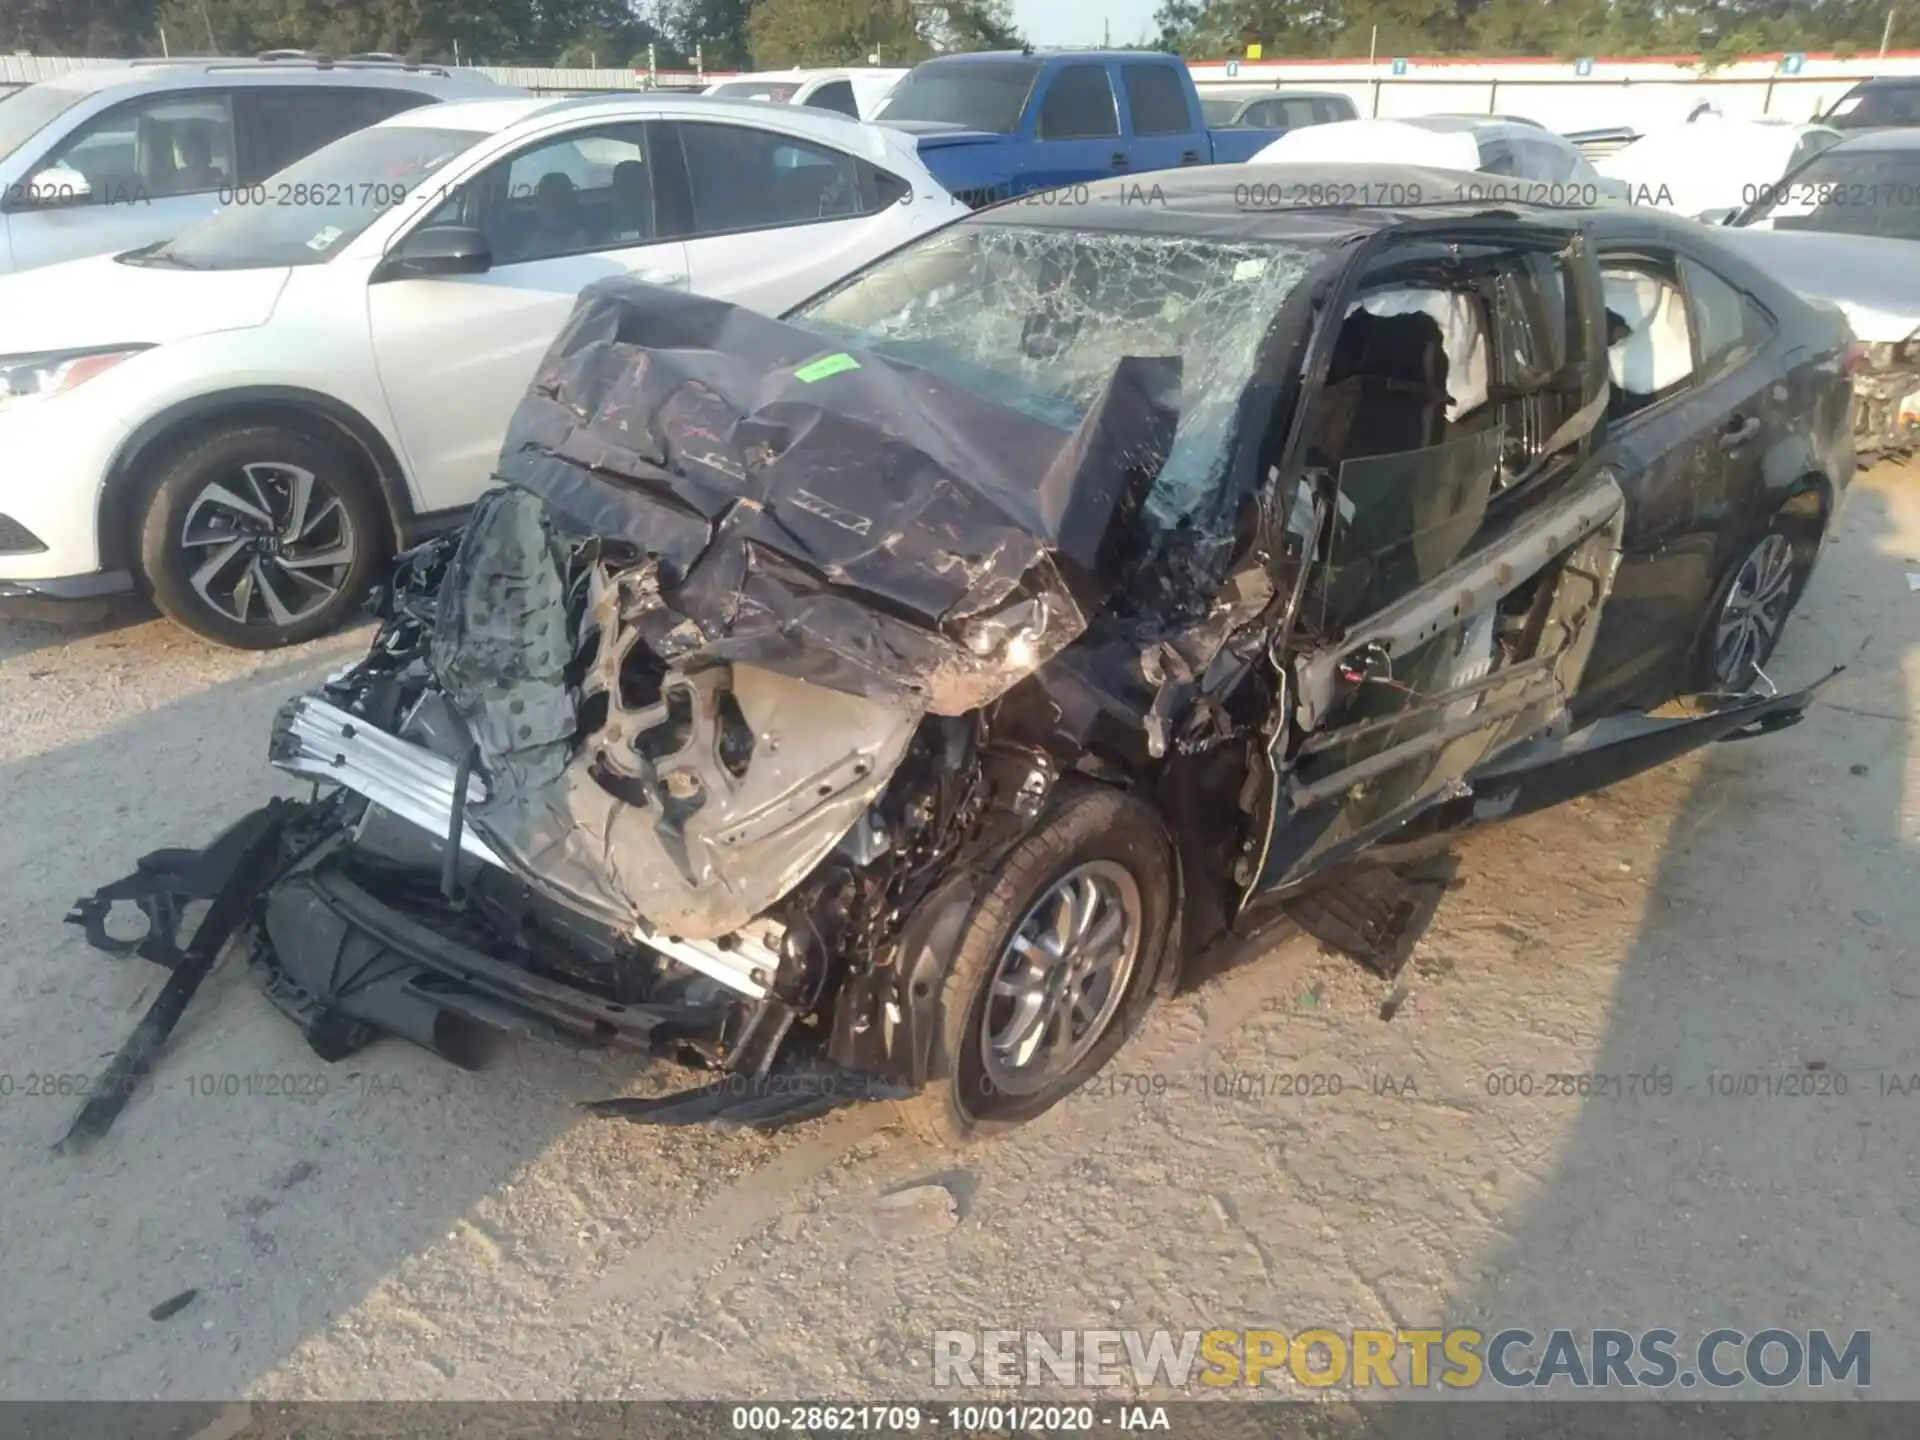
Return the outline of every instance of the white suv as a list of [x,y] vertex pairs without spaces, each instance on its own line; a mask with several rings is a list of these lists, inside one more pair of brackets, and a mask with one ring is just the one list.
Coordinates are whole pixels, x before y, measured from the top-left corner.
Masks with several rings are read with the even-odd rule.
[[439,101],[525,94],[475,73],[360,56],[338,61],[291,52],[274,52],[255,60],[159,61],[83,69],[36,83],[11,95],[0,109],[0,274],[164,240],[208,216],[233,196],[333,140],[402,111]]
[[488,484],[509,418],[585,284],[627,275],[778,314],[915,236],[967,213],[920,164],[909,136],[807,108],[687,97],[457,102],[412,111],[342,138],[256,188],[257,192],[167,243],[0,279],[0,596],[16,610],[143,589],[176,621],[220,643],[256,649],[313,638],[341,621],[389,553],[455,520]]

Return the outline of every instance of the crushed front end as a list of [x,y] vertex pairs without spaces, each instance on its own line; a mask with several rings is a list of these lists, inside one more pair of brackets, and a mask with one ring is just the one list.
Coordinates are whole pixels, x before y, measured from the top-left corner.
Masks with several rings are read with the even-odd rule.
[[[379,600],[380,627],[365,659],[282,708],[271,734],[272,763],[317,785],[311,804],[281,803],[249,833],[249,864],[181,890],[176,865],[153,864],[80,905],[72,918],[110,950],[109,910],[130,900],[147,912],[142,954],[161,960],[181,943],[175,927],[193,899],[224,893],[261,988],[325,1060],[337,1060],[390,1033],[473,1068],[498,1030],[579,1046],[630,1046],[728,1073],[719,1094],[751,1123],[778,1123],[854,1098],[909,1094],[927,1071],[930,985],[911,976],[931,929],[964,910],[969,881],[1033,821],[1057,776],[1044,747],[997,738],[984,713],[1084,631],[1102,545],[1127,501],[1112,477],[1156,472],[1172,425],[1162,362],[1124,363],[1078,432],[1063,432],[907,370],[828,353],[807,333],[715,302],[671,295],[648,298],[649,346],[628,343],[633,294],[616,290],[601,306],[586,297],[514,421],[498,487],[481,498],[464,530],[403,555]],[[713,1119],[712,1090],[657,1106],[657,1119]],[[828,1077],[821,1086],[769,1085],[777,1068]]]

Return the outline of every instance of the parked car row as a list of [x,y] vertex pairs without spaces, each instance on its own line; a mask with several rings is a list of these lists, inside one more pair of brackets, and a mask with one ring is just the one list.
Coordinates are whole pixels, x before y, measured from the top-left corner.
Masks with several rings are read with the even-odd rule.
[[[188,178],[231,182],[177,197],[224,210],[113,252],[0,280],[0,444],[15,461],[0,477],[0,599],[19,606],[145,592],[174,620],[222,644],[262,647],[304,640],[339,623],[394,551],[456,523],[494,473],[508,416],[584,286],[625,276],[777,315],[875,258],[1000,196],[1085,198],[1092,177],[1147,175],[1155,182],[1236,151],[1269,166],[1382,159],[1545,185],[1538,201],[1590,205],[1625,182],[1602,178],[1567,141],[1515,117],[1436,116],[1404,121],[1326,120],[1276,133],[1234,125],[1210,129],[1189,72],[1175,58],[1127,51],[946,56],[898,77],[860,76],[890,88],[869,125],[815,102],[834,75],[742,102],[719,95],[533,99],[480,83],[491,98],[460,99],[457,76],[388,60],[203,62],[89,72],[8,102],[0,117],[38,116],[2,163],[27,176],[76,175],[77,195],[5,211],[9,223],[108,227],[153,208],[105,203],[123,170],[143,185],[196,145],[197,115],[226,114],[210,164]],[[1863,453],[1898,447],[1920,421],[1920,359],[1906,343],[1919,324],[1870,323],[1857,297],[1839,302],[1869,345],[1851,352]],[[282,126],[281,150],[310,152],[258,181],[266,140],[238,127],[263,116],[339,118],[358,105],[397,112],[324,145],[325,130]],[[1741,227],[1775,224],[1754,208]]]
[[340,623],[392,552],[460,515],[492,475],[508,417],[583,286],[622,275],[777,312],[964,210],[925,170],[906,136],[818,110],[689,96],[571,100],[494,99],[416,107],[318,150],[274,177],[285,203],[234,204],[165,242],[0,279],[0,453],[0,591],[21,598],[93,598],[142,589],[174,620],[221,643],[262,648],[307,639]]
[[[1464,828],[1556,804],[1713,742],[1798,721],[1818,688],[1777,694],[1765,671],[1853,478],[1843,315],[1803,300],[1710,227],[1652,210],[1471,199],[1471,173],[1361,164],[1266,164],[1165,171],[1153,207],[1103,185],[1074,205],[997,204],[890,246],[811,299],[741,305],[635,280],[618,265],[573,301],[575,270],[555,273],[555,302],[573,309],[508,424],[460,371],[519,300],[436,330],[488,276],[419,284],[382,273],[506,244],[516,215],[397,209],[319,264],[242,280],[246,305],[341,306],[349,289],[416,326],[383,380],[439,388],[434,403],[394,410],[408,453],[446,456],[448,493],[498,462],[465,527],[408,553],[383,591],[381,628],[362,662],[283,707],[268,739],[272,762],[321,792],[244,815],[204,851],[161,851],[74,909],[95,945],[169,965],[173,978],[75,1121],[76,1140],[109,1125],[214,958],[237,939],[267,996],[330,1062],[394,1035],[471,1066],[497,1031],[679,1056],[707,1072],[691,1091],[597,1107],[641,1121],[772,1125],[885,1096],[934,1137],[961,1142],[1031,1119],[1086,1082],[1208,954],[1282,916],[1389,974],[1407,957],[1424,893],[1388,862]],[[178,576],[223,575],[221,555],[286,556],[284,515],[315,517],[313,453],[254,470],[260,490],[178,483],[147,534],[194,547]],[[700,183],[689,136],[722,120],[685,107],[636,116],[659,194]],[[882,131],[819,114],[819,145],[904,174],[912,156]],[[371,143],[419,145],[495,102],[385,123]],[[450,164],[507,165],[529,136],[506,126]],[[571,144],[581,112],[523,116]],[[1308,198],[1284,208],[1243,203],[1256,183]],[[211,265],[204,232],[158,252]],[[222,474],[247,474],[246,436],[222,452]],[[189,941],[173,927],[195,901],[210,902]]]
[[0,105],[0,274],[166,240],[230,202],[273,203],[265,184],[295,161],[337,138],[409,109],[451,99],[522,94],[472,72],[383,60],[276,59],[183,61],[81,69],[28,86]]

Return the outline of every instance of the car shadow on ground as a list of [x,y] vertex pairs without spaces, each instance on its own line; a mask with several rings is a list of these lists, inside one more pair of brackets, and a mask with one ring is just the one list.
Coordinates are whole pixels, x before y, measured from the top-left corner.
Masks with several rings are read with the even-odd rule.
[[0,661],[45,650],[58,648],[78,640],[110,634],[154,620],[157,612],[150,603],[139,597],[125,597],[83,607],[71,606],[27,607],[22,601],[0,621]]
[[[1713,747],[1656,855],[1639,939],[1619,966],[1602,1035],[1572,1036],[1526,1018],[1531,1000],[1547,1011],[1551,995],[1514,996],[1517,1023],[1486,1050],[1489,1104],[1528,1105],[1553,1086],[1578,1088],[1577,1117],[1557,1153],[1488,1152],[1486,1179],[1526,1195],[1446,1317],[1486,1332],[1518,1327],[1538,1337],[1509,1351],[1509,1372],[1528,1374],[1553,1328],[1573,1328],[1590,1367],[1589,1330],[1675,1330],[1680,1374],[1699,1372],[1697,1343],[1713,1329],[1829,1331],[1840,1354],[1854,1331],[1872,1331],[1874,1391],[1863,1372],[1810,1391],[1804,1370],[1793,1380],[1793,1398],[1834,1400],[1913,1392],[1920,1375],[1897,1342],[1920,1322],[1920,1205],[1912,1185],[1920,1150],[1920,992],[1913,961],[1920,920],[1915,814],[1920,774],[1913,743],[1920,604],[1903,579],[1920,547],[1920,508],[1907,504],[1901,533],[1887,495],[1911,476],[1885,472],[1856,484],[1840,523],[1852,543],[1821,567],[1773,667],[1784,689],[1815,678],[1836,662],[1850,665],[1799,727],[1768,738]],[[1541,855],[1511,880],[1518,910],[1552,913],[1553,857]],[[1769,1393],[1761,1383],[1721,1391],[1702,1374],[1659,1397],[1691,1403]],[[1482,1438],[1538,1426],[1517,1410],[1467,1421]],[[1716,1351],[1720,1374],[1750,1369],[1742,1345]],[[1579,937],[1562,927],[1565,966],[1583,966]],[[1787,1351],[1774,1346],[1761,1362],[1776,1377],[1788,1369]],[[1564,1383],[1520,1392],[1533,1398],[1571,1394]],[[1842,847],[1806,843],[1817,832],[1845,836]]]

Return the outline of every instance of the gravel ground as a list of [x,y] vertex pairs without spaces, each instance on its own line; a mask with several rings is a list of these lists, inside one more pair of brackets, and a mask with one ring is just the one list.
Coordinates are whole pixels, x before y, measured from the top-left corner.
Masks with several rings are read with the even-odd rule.
[[[1874,1396],[1920,1397],[1913,1336],[1920,1302],[1920,1081],[1920,974],[1920,765],[1911,743],[1920,678],[1920,472],[1883,468],[1864,476],[1776,667],[1784,685],[1850,664],[1806,725],[1751,745],[1725,745],[1588,801],[1474,838],[1388,1021],[1385,983],[1298,940],[1164,1005],[1098,1086],[1009,1138],[954,1156],[907,1137],[884,1106],[842,1113],[775,1137],[730,1137],[579,1118],[573,1102],[684,1078],[642,1074],[637,1062],[514,1043],[474,1076],[390,1040],[339,1066],[322,1065],[235,966],[215,974],[175,1035],[148,1094],[85,1156],[51,1153],[76,1104],[58,1078],[96,1074],[164,978],[153,966],[97,956],[61,918],[67,904],[164,844],[197,844],[277,788],[262,746],[276,704],[364,646],[364,631],[273,658],[216,653],[148,618],[80,631],[0,623],[0,916],[12,950],[0,984],[0,1388],[7,1398],[620,1398],[930,1394],[931,1332],[946,1328],[1534,1325],[1872,1329]],[[1709,1072],[1804,1072],[1846,1076],[1845,1097],[1713,1096]],[[1672,1074],[1667,1095],[1546,1096],[1547,1074]],[[1338,1095],[1223,1098],[1233,1076],[1338,1075]],[[893,1209],[880,1196],[931,1179],[955,1202]],[[1501,1075],[1536,1077],[1533,1095],[1499,1095]],[[163,1321],[149,1311],[190,1290],[193,1298]]]

